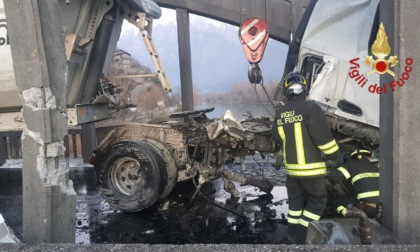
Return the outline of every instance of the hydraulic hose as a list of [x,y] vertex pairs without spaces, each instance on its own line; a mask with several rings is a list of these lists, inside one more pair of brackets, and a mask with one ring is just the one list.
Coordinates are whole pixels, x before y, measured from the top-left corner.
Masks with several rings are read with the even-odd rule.
[[353,208],[347,210],[345,217],[350,218],[359,218],[359,232],[360,236],[361,244],[368,245],[366,244],[371,244],[371,240],[372,230],[370,226],[368,217],[364,211],[358,208],[353,207]]

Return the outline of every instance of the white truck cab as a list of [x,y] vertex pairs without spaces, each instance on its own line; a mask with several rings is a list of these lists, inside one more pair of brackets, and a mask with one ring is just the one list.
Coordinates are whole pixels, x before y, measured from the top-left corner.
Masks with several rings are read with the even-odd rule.
[[307,79],[309,90],[308,99],[315,101],[325,110],[333,130],[341,135],[338,139],[342,142],[350,141],[355,139],[370,145],[375,145],[379,143],[379,96],[378,92],[379,82],[379,74],[375,73],[367,75],[366,73],[373,68],[363,63],[365,56],[371,55],[370,49],[378,31],[379,20],[377,12],[379,0],[342,0],[338,1],[318,0],[310,3],[292,42],[287,60],[285,74],[292,70],[301,71]]
[[21,100],[19,96],[15,82],[12,57],[10,46],[10,42],[8,36],[7,23],[4,10],[3,2],[4,1],[0,0],[0,108],[8,109],[12,108],[21,107]]

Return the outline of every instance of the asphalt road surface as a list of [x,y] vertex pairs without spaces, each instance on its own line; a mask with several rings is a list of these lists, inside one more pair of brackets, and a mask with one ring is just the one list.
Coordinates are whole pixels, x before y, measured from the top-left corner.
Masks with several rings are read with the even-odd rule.
[[[287,227],[285,216],[288,207],[286,189],[284,185],[285,179],[284,170],[276,171],[273,166],[274,159],[268,157],[264,160],[260,158],[246,158],[246,170],[242,170],[239,164],[230,165],[228,169],[250,175],[268,178],[275,186],[271,194],[267,194],[252,186],[242,186],[235,184],[241,195],[235,198],[223,189],[223,184],[221,178],[213,181],[211,186],[204,187],[202,191],[208,195],[198,194],[190,204],[195,188],[192,182],[179,183],[165,200],[146,210],[136,213],[124,213],[113,209],[102,199],[96,187],[95,176],[93,167],[85,165],[79,159],[71,160],[70,177],[73,181],[77,197],[76,244],[108,243],[137,243],[160,244],[216,243],[241,244],[280,244],[284,239]],[[19,160],[9,160],[0,170],[1,185],[0,196],[0,211],[7,223],[14,231],[18,238],[22,239],[22,190]]]

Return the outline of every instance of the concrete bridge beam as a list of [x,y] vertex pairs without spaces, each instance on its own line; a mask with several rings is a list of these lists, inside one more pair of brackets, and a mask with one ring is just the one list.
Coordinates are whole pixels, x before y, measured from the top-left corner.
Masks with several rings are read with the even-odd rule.
[[[418,148],[420,141],[420,106],[418,102],[420,98],[420,48],[418,44],[418,36],[420,32],[418,11],[420,7],[420,2],[415,0],[400,1],[382,0],[380,4],[380,20],[383,21],[392,50],[390,55],[398,55],[399,64],[394,67],[396,77],[386,74],[381,75],[381,84],[389,85],[392,80],[402,83],[401,78],[409,77],[402,86],[397,85],[395,91],[381,96],[380,101],[381,108],[380,121],[380,169],[381,173],[380,184],[381,200],[384,205],[384,216],[383,225],[390,229],[400,242],[404,244],[419,244],[420,238],[419,228],[420,224],[420,217],[417,205],[420,200],[420,186],[419,182],[420,176],[420,156],[418,152]],[[407,68],[408,58],[412,58],[412,65]]]
[[197,0],[154,0],[161,7],[176,9],[184,9],[190,13],[199,15],[231,24],[239,27],[243,21],[250,17],[256,16],[264,19],[267,21],[270,33],[270,37],[274,39],[287,44],[290,42],[291,32],[295,31],[306,8],[310,0],[295,0],[291,1],[287,0],[229,0],[219,1]]

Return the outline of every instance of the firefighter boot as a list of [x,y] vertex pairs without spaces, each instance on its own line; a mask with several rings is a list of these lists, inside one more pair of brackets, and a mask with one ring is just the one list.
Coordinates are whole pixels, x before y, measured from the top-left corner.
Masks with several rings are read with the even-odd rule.
[[297,227],[297,231],[295,236],[296,240],[295,244],[305,244],[306,242],[307,228],[305,226],[299,225]]

